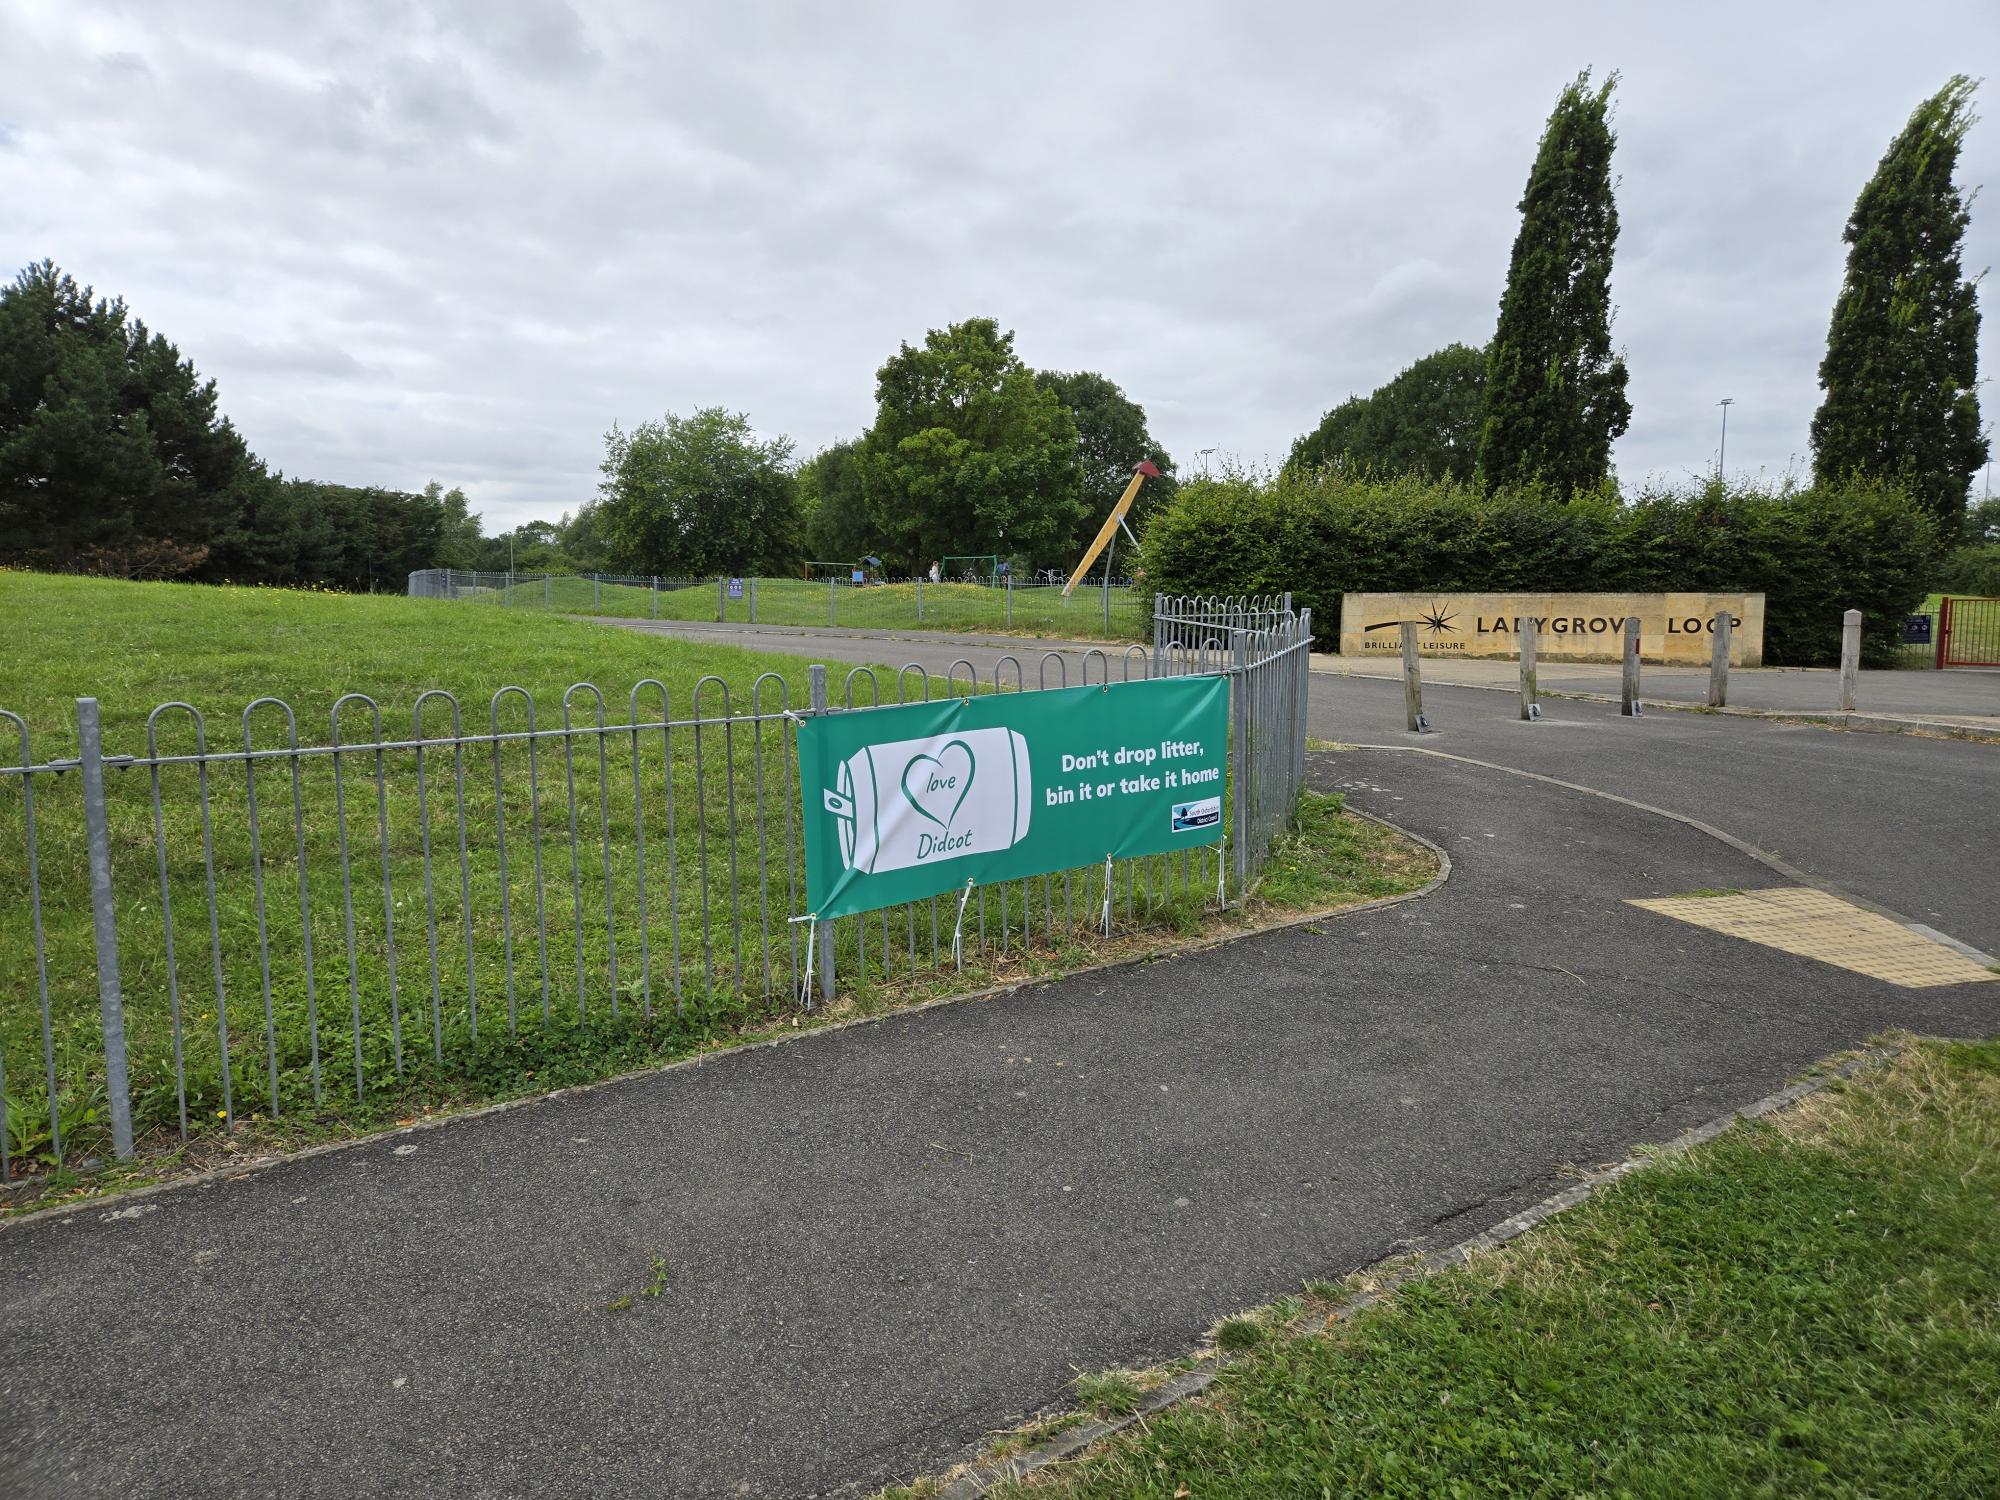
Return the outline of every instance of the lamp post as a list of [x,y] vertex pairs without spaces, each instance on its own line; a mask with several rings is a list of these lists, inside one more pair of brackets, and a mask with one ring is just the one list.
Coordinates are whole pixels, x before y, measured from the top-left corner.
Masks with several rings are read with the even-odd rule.
[[1209,477],[1210,472],[1209,458],[1217,451],[1213,446],[1199,450],[1197,455],[1203,459],[1204,477]]
[[1723,479],[1726,454],[1727,415],[1729,407],[1734,403],[1734,398],[1722,398],[1717,404],[1722,408],[1721,438],[1718,455],[1717,477],[1718,483]]

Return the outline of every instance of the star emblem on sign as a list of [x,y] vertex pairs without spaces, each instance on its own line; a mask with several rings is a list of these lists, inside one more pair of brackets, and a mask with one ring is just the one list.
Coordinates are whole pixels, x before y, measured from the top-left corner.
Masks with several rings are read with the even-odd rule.
[[1423,612],[1423,622],[1429,634],[1437,635],[1455,633],[1454,616],[1445,612],[1441,606],[1434,602],[1428,611]]

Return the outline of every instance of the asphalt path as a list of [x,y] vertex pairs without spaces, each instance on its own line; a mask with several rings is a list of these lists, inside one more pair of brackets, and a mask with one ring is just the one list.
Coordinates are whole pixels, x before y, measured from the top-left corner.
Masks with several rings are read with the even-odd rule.
[[[2000,984],[1908,991],[1642,912],[1627,898],[1771,882],[1763,865],[1693,828],[1622,804],[1453,761],[1386,748],[1314,755],[1311,777],[1448,848],[1455,874],[1430,896],[1146,966],[1125,967],[769,1046],[187,1188],[0,1229],[0,1495],[854,1495],[960,1458],[982,1435],[1062,1397],[1075,1373],[1181,1352],[1217,1317],[1401,1250],[1457,1241],[1549,1193],[1572,1164],[1611,1160],[1775,1088],[1804,1064],[1897,1024],[1958,1035],[1995,1029]],[[1542,726],[1548,746],[1597,737],[1597,765],[1632,757],[1595,730]],[[1366,700],[1336,698],[1325,714],[1368,734]]]
[[[1874,733],[1660,709],[1624,719],[1614,705],[1566,699],[1545,699],[1540,722],[1522,722],[1514,694],[1480,688],[1426,686],[1424,700],[1432,734],[1407,732],[1401,682],[1319,673],[1311,683],[1309,731],[1323,740],[1390,744],[1467,756],[1599,788],[1722,828],[1844,891],[1929,925],[1988,954],[2000,954],[2000,744]],[[1033,682],[1044,653],[1052,651],[1072,683],[1107,670],[1080,645],[986,636],[938,640],[915,635],[748,632],[739,627],[692,627],[705,637],[842,664],[914,662],[941,676],[955,659],[966,658],[989,680],[999,654],[1014,653]],[[685,634],[690,627],[631,623],[659,634]],[[1992,677],[1954,679],[1990,696]],[[1125,669],[1113,646],[1108,671],[1119,677]],[[839,702],[844,676],[838,673],[830,687]]]

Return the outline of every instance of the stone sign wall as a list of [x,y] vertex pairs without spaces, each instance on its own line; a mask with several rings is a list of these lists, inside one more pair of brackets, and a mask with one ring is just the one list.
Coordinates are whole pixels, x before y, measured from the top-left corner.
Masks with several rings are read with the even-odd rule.
[[1340,649],[1343,654],[1392,654],[1400,651],[1400,621],[1416,621],[1421,652],[1426,656],[1515,657],[1522,620],[1533,618],[1538,624],[1537,648],[1540,659],[1607,661],[1619,660],[1627,618],[1639,618],[1642,658],[1659,662],[1705,664],[1710,659],[1713,616],[1725,607],[1732,613],[1731,663],[1744,666],[1761,666],[1765,595],[1684,592],[1658,594],[1564,593],[1348,593],[1342,599]]

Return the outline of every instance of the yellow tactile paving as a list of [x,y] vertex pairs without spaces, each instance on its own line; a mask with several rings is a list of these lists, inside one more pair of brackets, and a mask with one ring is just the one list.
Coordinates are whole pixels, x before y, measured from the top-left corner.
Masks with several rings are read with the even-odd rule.
[[1854,971],[1903,987],[1931,987],[1993,980],[1999,977],[1963,955],[1890,919],[1813,888],[1785,887],[1723,895],[1636,899],[1627,903],[1699,926]]

